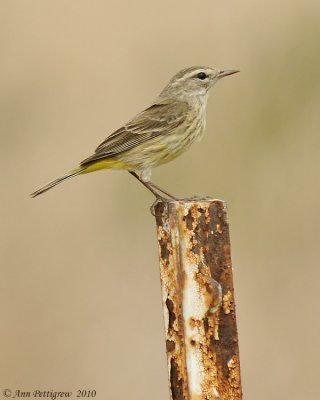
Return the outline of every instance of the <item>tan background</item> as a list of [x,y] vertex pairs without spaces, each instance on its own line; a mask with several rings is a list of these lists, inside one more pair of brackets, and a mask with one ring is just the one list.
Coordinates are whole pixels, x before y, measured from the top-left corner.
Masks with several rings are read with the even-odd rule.
[[183,67],[200,64],[241,69],[241,74],[227,78],[215,87],[208,105],[207,133],[203,141],[178,160],[160,168],[154,174],[154,181],[180,196],[203,194],[225,199],[229,205],[244,394],[247,400],[288,399],[318,399],[320,318],[319,311],[320,259],[319,255],[320,223],[319,151],[320,145],[320,0],[220,1],[163,1],[2,0],[0,4],[1,198],[1,325],[0,388],[56,390],[96,389],[98,399],[168,399],[155,226],[148,209],[153,200],[150,194],[125,172],[102,172],[74,179],[37,199],[29,199],[28,193],[71,168],[90,153],[103,138],[151,102],[171,76]]

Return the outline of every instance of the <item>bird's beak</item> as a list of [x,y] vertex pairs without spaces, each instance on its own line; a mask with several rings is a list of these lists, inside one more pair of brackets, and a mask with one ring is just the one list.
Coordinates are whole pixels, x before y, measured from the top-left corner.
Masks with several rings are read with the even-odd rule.
[[217,77],[220,79],[220,78],[234,74],[239,72],[241,71],[235,70],[220,70]]

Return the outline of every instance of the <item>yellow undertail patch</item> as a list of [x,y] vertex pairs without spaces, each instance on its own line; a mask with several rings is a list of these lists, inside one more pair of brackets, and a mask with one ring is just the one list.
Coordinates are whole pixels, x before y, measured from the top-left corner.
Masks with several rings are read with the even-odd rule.
[[131,169],[129,165],[119,160],[108,158],[109,159],[104,159],[97,161],[96,161],[91,164],[84,166],[83,174],[89,173],[100,170],[105,169],[122,169],[129,170]]

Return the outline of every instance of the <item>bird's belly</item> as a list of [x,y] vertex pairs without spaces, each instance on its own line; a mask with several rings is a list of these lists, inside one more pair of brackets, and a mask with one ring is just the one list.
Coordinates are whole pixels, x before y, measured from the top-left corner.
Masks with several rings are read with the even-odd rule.
[[179,156],[189,148],[195,141],[199,141],[203,134],[204,128],[204,124],[197,121],[186,129],[181,129],[174,133],[157,137],[130,150],[118,156],[119,159],[127,164],[132,165],[132,169],[141,169],[141,170],[155,167],[173,160]]

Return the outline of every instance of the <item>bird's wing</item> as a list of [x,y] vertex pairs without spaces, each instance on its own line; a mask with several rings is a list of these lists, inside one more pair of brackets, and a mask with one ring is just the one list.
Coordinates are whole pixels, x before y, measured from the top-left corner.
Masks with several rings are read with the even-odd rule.
[[128,150],[157,136],[170,134],[174,129],[181,125],[185,121],[188,114],[189,105],[185,102],[170,101],[166,101],[151,106],[136,116],[126,124],[106,138],[96,149],[94,154],[82,162],[81,165],[86,165],[106,157],[119,154]]

